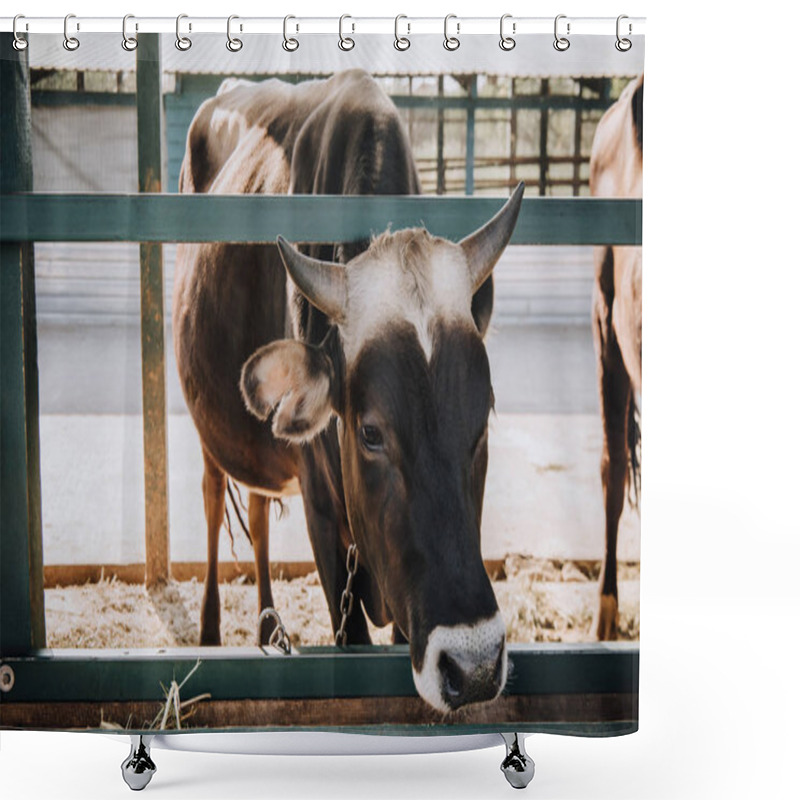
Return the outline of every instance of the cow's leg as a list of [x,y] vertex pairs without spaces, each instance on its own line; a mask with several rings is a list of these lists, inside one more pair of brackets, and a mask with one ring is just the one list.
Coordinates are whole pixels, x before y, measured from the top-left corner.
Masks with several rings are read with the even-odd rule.
[[594,310],[594,333],[597,356],[601,415],[603,427],[601,470],[605,515],[605,553],[599,581],[599,600],[593,623],[593,636],[600,640],[616,639],[618,627],[617,544],[618,526],[624,503],[629,459],[627,432],[628,412],[631,395],[631,383],[625,367],[614,329],[612,317],[614,296],[613,287],[613,256],[610,248],[606,248],[602,259],[599,263],[598,280],[595,287]]
[[204,449],[204,471],[202,485],[207,526],[207,540],[208,556],[204,595],[201,610],[201,626],[200,645],[219,645],[221,641],[220,636],[220,611],[218,577],[218,551],[219,533],[223,520],[225,504],[226,475],[217,465]]
[[593,631],[595,638],[602,640],[616,639],[618,624],[617,547],[618,526],[624,504],[628,467],[627,425],[630,396],[630,383],[627,373],[622,365],[620,355],[620,363],[605,370],[603,381],[604,386],[601,404],[603,411],[604,430],[601,469],[605,511],[605,553],[599,581],[600,591],[599,604],[594,622]]
[[[255,557],[256,575],[258,591],[259,615],[262,609],[274,606],[271,585],[269,563],[269,499],[252,491],[249,495],[248,508],[248,519]],[[267,644],[270,635],[275,627],[275,619],[267,618],[260,627],[259,640],[261,644]]]

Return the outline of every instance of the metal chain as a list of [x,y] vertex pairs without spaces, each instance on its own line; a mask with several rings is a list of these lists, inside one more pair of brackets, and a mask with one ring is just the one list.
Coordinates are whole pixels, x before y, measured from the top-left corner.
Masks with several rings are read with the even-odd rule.
[[335,643],[337,647],[347,647],[347,636],[345,628],[348,617],[352,611],[354,601],[354,597],[352,589],[352,584],[358,568],[358,550],[356,544],[352,543],[348,549],[346,558],[347,578],[346,585],[341,596],[339,609],[342,616],[340,625],[335,636]]
[[[291,654],[291,643],[284,626],[278,613],[274,607],[266,607],[259,615],[257,631],[257,637],[260,641],[261,628],[265,619],[270,617],[276,620],[276,626],[270,635],[268,645],[280,651],[285,655]],[[259,645],[265,655],[269,655],[264,645],[260,644]]]

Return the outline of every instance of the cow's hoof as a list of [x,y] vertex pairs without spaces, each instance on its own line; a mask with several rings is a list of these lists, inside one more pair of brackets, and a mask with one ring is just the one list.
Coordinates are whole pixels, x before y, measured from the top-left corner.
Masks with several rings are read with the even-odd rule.
[[121,765],[122,775],[125,782],[132,790],[139,791],[145,788],[149,783],[157,768],[150,756],[149,742],[153,737],[131,736],[131,750],[129,755]]
[[618,601],[616,597],[612,595],[601,594],[592,627],[593,636],[596,641],[605,641],[616,640],[618,635]]
[[500,767],[508,782],[515,789],[525,789],[535,775],[535,763],[525,751],[524,740],[519,734],[514,733],[508,734],[501,734],[505,742],[507,754]]

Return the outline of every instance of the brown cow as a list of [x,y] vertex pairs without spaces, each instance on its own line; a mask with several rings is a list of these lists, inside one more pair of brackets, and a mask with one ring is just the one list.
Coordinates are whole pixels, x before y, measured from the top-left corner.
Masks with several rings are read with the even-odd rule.
[[[639,481],[639,434],[637,398],[642,388],[642,247],[626,246],[604,246],[595,249],[595,277],[593,297],[593,330],[598,367],[600,402],[604,436],[601,466],[605,511],[605,555],[599,583],[600,595],[592,631],[599,640],[616,639],[618,627],[617,546],[618,525],[625,499],[625,490],[630,478],[633,500],[638,503]],[[643,116],[643,80],[642,76],[627,86],[616,103],[606,112],[598,125],[591,154],[590,183],[592,195],[598,197],[642,198]]]
[[[202,614],[201,643],[220,643],[217,550],[228,476],[249,488],[249,519],[256,557],[260,609],[272,604],[268,567],[267,500],[298,490],[302,493],[308,529],[334,632],[341,622],[340,600],[347,581],[346,554],[350,542],[357,544],[360,560],[353,587],[355,600],[345,628],[348,643],[369,643],[365,612],[376,625],[394,624],[396,641],[409,640],[414,681],[421,697],[442,712],[498,696],[506,681],[507,666],[504,625],[480,552],[480,519],[488,455],[487,424],[493,401],[488,361],[483,341],[492,308],[492,270],[513,231],[522,198],[522,186],[488,224],[456,245],[418,228],[382,234],[372,241],[313,248],[313,258],[279,238],[278,245],[190,244],[179,248],[173,316],[177,361],[186,401],[200,435],[205,461],[203,488],[208,528],[208,569]],[[294,86],[273,80],[257,84],[232,80],[200,108],[191,126],[181,178],[181,191],[349,194],[419,194],[419,184],[407,137],[392,102],[365,72],[354,70]]]

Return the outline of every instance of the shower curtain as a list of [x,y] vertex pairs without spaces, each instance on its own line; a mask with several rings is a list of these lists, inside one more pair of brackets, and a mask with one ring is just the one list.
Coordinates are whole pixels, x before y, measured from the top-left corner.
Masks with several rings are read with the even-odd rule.
[[282,35],[246,33],[231,19],[228,36],[177,28],[177,34],[117,33],[28,33],[24,49],[2,32],[2,532],[0,536],[0,727],[132,732],[321,730],[419,735],[516,730],[615,736],[638,728],[643,90],[644,37],[568,33],[517,35],[510,18],[498,35],[462,35],[454,17],[438,36],[395,22],[395,35],[360,33],[344,18],[337,34],[306,34],[288,17]]

